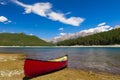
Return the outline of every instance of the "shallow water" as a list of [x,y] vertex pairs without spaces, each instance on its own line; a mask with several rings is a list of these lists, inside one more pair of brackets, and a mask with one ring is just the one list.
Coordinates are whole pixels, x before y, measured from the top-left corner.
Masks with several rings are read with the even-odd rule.
[[97,70],[109,72],[115,73],[119,73],[120,75],[120,48],[118,47],[0,47],[0,53],[22,53],[26,54],[28,58],[37,59],[47,60],[52,59],[57,57],[62,56],[67,54],[69,57],[69,63],[68,67],[72,68],[83,69]]

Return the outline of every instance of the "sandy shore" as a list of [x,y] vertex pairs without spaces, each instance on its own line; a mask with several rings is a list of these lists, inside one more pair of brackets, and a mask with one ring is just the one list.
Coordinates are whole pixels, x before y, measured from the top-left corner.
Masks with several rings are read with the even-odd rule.
[[[106,73],[100,72],[102,73],[97,73],[90,71],[79,70],[67,68],[62,70],[61,70],[53,73],[41,76],[35,77],[37,78],[29,79],[31,80],[120,80],[120,75],[110,74],[111,73]],[[3,58],[0,61],[0,80],[23,80],[24,74],[23,70],[24,62],[25,55],[21,54],[0,54],[0,58]],[[12,59],[13,58],[15,59]]]
[[42,76],[32,79],[30,80],[120,80],[120,75],[115,75],[108,73],[98,73],[100,74],[90,71],[79,70],[66,68],[67,69],[60,70],[62,71],[54,72],[54,73]]
[[0,62],[9,61],[24,60],[26,56],[23,54],[17,54],[5,53],[6,54],[0,53]]

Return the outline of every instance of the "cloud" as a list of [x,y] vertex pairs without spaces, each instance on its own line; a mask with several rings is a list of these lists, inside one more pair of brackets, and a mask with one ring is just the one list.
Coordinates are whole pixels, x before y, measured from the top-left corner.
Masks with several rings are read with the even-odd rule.
[[120,28],[120,25],[116,25],[113,29],[117,29]]
[[23,7],[25,9],[25,13],[28,14],[29,13],[33,13],[43,17],[47,17],[48,12],[51,11],[52,5],[48,2],[44,3],[40,2],[42,3],[36,3],[32,5],[28,5],[18,1],[19,0],[11,0],[18,5]]
[[6,5],[6,3],[4,2],[0,2],[0,5]]
[[28,35],[33,36],[33,34],[31,33]]
[[3,6],[8,4],[8,3],[12,1],[10,0],[0,0],[0,5],[4,5]]
[[64,30],[64,28],[60,28],[57,30],[62,31]]
[[64,14],[66,15],[71,14],[71,12],[67,12],[67,13]]
[[10,0],[0,0],[0,5],[6,5],[9,1]]
[[4,22],[9,20],[5,17],[3,16],[2,16],[0,16],[0,22]]
[[1,16],[0,17],[0,22],[5,23],[6,24],[12,22],[6,18],[7,17]]
[[66,18],[64,14],[63,13],[51,12],[48,14],[48,18],[52,20],[61,22],[67,24],[75,26],[79,26],[84,20],[83,18],[78,17],[74,17]]
[[101,24],[97,25],[97,27],[88,29],[87,30],[83,30],[75,33],[66,33],[65,35],[61,35],[53,38],[51,41],[55,43],[61,41],[68,39],[72,39],[80,37],[82,37],[90,35],[97,33],[98,33],[111,30],[112,29],[114,28],[108,25],[105,24],[107,23],[102,24],[104,23],[99,23]]
[[62,36],[66,35],[66,33],[60,33],[60,36]]
[[54,21],[58,21],[62,23],[67,24],[74,26],[78,26],[85,20],[83,18],[79,17],[71,17],[67,18],[66,15],[69,14],[70,14],[70,12],[66,14],[53,11],[52,8],[52,4],[48,2],[44,2],[36,3],[32,5],[25,4],[21,2],[20,2],[17,0],[11,0],[18,5],[23,7],[25,9],[25,13],[28,14],[29,13],[33,13],[43,17],[45,17],[49,19]]
[[105,22],[98,24],[98,26],[103,26],[107,23]]

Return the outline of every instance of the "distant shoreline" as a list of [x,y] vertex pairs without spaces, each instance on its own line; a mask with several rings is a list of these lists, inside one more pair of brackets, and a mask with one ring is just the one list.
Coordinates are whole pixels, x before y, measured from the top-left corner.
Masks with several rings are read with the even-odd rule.
[[79,45],[81,46],[77,45],[75,46],[0,46],[1,47],[29,47],[27,48],[32,47],[120,47],[120,45],[95,45],[89,46]]

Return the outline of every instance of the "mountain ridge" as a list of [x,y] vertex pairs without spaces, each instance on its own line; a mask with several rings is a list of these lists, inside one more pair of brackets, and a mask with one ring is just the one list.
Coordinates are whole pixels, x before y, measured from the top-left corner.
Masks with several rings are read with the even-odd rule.
[[45,41],[35,36],[31,35],[27,35],[23,33],[0,33],[0,46],[51,46],[52,44]]

